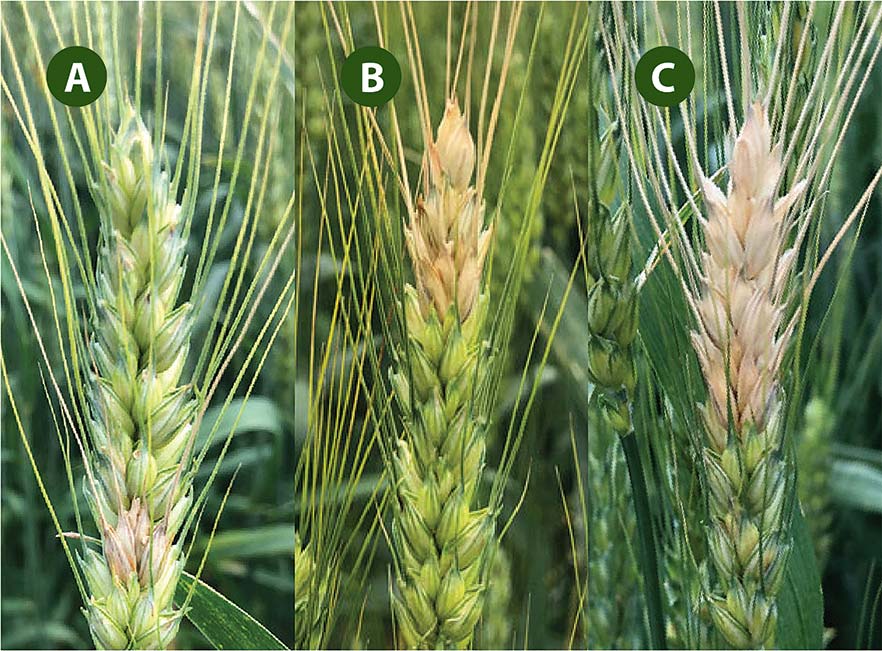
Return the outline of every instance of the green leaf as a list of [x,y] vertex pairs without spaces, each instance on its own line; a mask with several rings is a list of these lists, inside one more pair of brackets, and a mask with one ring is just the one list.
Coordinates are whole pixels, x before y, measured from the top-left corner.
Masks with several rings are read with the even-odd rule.
[[822,588],[810,532],[801,511],[797,506],[791,525],[793,545],[788,561],[783,584],[778,600],[778,622],[776,640],[776,647],[782,649],[823,649],[823,622],[824,610]]
[[835,501],[845,506],[873,513],[882,513],[882,472],[877,468],[865,463],[857,461],[836,460],[833,464],[829,481],[831,496]]
[[178,605],[185,603],[189,595],[189,591],[193,589],[187,613],[187,617],[215,649],[287,649],[282,642],[250,615],[211,587],[185,572],[181,577],[176,594],[176,601]]
[[293,558],[294,550],[294,528],[289,524],[283,524],[240,530],[231,530],[218,533],[212,538],[208,562],[232,558],[252,558],[284,555]]
[[196,444],[196,449],[201,449],[207,441],[212,429],[217,425],[210,444],[212,446],[223,444],[231,430],[235,427],[235,434],[257,431],[265,431],[278,436],[282,434],[284,421],[279,409],[269,397],[253,396],[248,399],[243,408],[244,399],[240,398],[231,401],[227,407],[214,407],[207,410],[201,424]]

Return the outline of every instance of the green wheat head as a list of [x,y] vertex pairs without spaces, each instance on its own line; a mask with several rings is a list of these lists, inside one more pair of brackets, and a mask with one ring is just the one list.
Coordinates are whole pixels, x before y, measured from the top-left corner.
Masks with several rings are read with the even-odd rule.
[[88,428],[93,451],[84,490],[101,537],[101,553],[89,549],[81,561],[91,593],[86,613],[97,646],[104,648],[166,648],[174,638],[182,615],[171,602],[184,561],[176,537],[192,503],[187,458],[192,441],[195,405],[189,385],[180,383],[189,350],[190,306],[177,304],[184,264],[184,241],[180,236],[181,208],[169,194],[168,179],[155,160],[151,137],[138,116],[129,108],[118,131],[100,182],[102,234],[96,277],[96,305],[89,348],[88,397],[91,410]]

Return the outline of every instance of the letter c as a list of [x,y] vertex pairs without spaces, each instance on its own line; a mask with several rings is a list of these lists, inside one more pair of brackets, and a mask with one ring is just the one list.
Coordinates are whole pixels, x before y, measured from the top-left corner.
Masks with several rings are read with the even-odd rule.
[[660,79],[660,75],[663,70],[674,69],[675,67],[674,63],[668,62],[662,62],[653,69],[651,78],[652,84],[658,91],[666,93],[671,93],[675,91],[674,86],[663,84]]

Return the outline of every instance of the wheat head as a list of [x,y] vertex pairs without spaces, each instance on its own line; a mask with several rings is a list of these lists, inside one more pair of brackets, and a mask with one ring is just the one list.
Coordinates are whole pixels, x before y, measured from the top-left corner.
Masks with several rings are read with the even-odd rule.
[[638,317],[636,292],[631,275],[632,262],[630,220],[625,203],[614,214],[611,207],[614,198],[621,190],[615,162],[615,131],[609,128],[601,139],[597,160],[593,161],[597,202],[588,217],[588,230],[585,255],[588,293],[588,372],[599,393],[599,404],[604,417],[618,434],[627,434],[631,428],[631,396],[636,384],[636,368],[632,348],[637,332]]
[[481,614],[484,589],[482,582],[484,560],[494,535],[494,520],[488,510],[473,507],[485,457],[486,423],[473,414],[471,398],[487,373],[485,351],[489,346],[484,330],[488,297],[480,292],[484,263],[493,230],[483,227],[484,203],[470,184],[475,165],[475,148],[466,120],[452,100],[426,153],[428,172],[426,195],[419,198],[405,234],[417,286],[406,285],[403,303],[407,342],[396,351],[396,367],[390,377],[404,418],[404,431],[398,439],[393,461],[397,484],[393,518],[393,541],[401,564],[394,606],[403,641],[412,648],[466,647]]
[[101,241],[96,276],[96,309],[91,322],[87,397],[91,408],[88,424],[92,452],[84,489],[101,537],[101,552],[89,549],[80,560],[91,593],[85,615],[98,648],[167,648],[174,640],[182,614],[172,602],[184,560],[177,536],[192,503],[189,473],[182,469],[192,436],[195,405],[189,386],[180,384],[189,347],[191,320],[189,304],[177,305],[183,274],[185,242],[180,233],[181,207],[170,194],[167,176],[156,164],[150,134],[132,108],[126,111],[100,179]]
[[707,177],[701,185],[709,216],[703,225],[708,250],[702,255],[703,287],[695,298],[700,316],[699,329],[691,334],[710,396],[701,409],[706,433],[702,451],[709,487],[709,553],[717,573],[717,588],[710,598],[711,617],[729,644],[742,648],[773,647],[777,620],[776,597],[780,587],[788,549],[784,507],[787,463],[782,456],[782,399],[779,383],[780,364],[791,332],[782,322],[787,301],[787,279],[796,254],[794,249],[785,250],[787,214],[804,189],[802,181],[781,198],[775,198],[781,177],[780,148],[772,145],[770,126],[762,104],[753,106],[736,141],[729,166],[730,180],[727,196]]

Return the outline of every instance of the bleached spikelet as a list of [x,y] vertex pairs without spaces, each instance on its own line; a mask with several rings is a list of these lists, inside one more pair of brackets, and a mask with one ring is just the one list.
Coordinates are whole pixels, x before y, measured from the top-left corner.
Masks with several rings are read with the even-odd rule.
[[484,202],[469,184],[475,167],[475,147],[466,122],[456,103],[449,101],[435,141],[428,146],[429,184],[427,195],[419,198],[409,226],[406,230],[406,239],[419,291],[421,312],[427,317],[432,307],[442,320],[454,301],[461,321],[467,319],[476,302],[481,283],[484,263],[491,239],[492,227],[484,228]]
[[707,177],[701,183],[708,216],[703,224],[707,250],[702,256],[703,286],[694,298],[699,314],[699,328],[691,334],[708,390],[708,400],[702,407],[706,435],[703,456],[709,491],[709,551],[717,573],[717,587],[710,599],[711,615],[728,643],[741,648],[772,647],[777,619],[776,602],[788,548],[783,512],[787,465],[781,454],[782,435],[781,418],[783,397],[779,385],[781,361],[791,335],[784,321],[789,276],[796,252],[787,248],[789,211],[805,189],[802,181],[781,197],[776,197],[782,176],[780,147],[772,145],[771,129],[763,106],[754,104],[735,143],[729,167],[730,182],[726,195]]

